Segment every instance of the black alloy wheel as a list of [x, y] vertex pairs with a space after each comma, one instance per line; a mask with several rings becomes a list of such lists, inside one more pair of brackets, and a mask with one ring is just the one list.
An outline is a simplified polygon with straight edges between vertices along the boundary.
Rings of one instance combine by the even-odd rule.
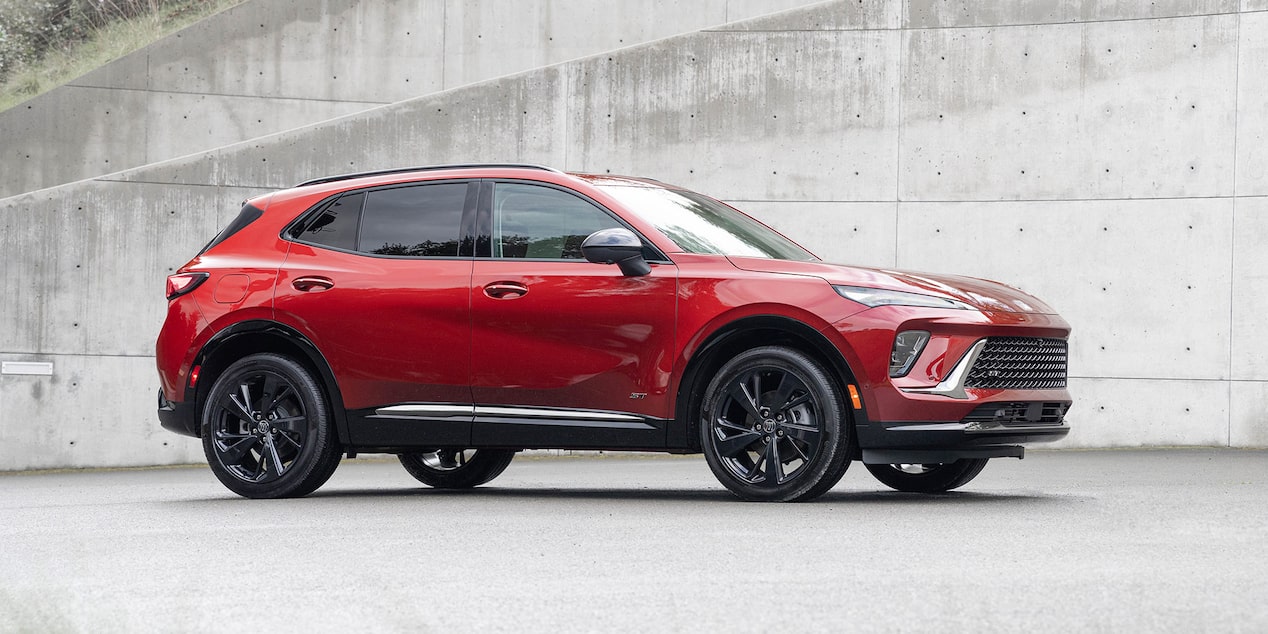
[[848, 447], [851, 437], [847, 411], [836, 383], [816, 361], [796, 350], [772, 345], [743, 352], [724, 364], [707, 389], [702, 407], [701, 440], [707, 462], [722, 484], [742, 498], [754, 501], [794, 501], [810, 499], [827, 491], [839, 481], [848, 466]]
[[205, 398], [202, 416], [204, 452], [215, 475], [226, 487], [244, 497], [257, 498], [297, 497], [311, 493], [327, 481], [339, 464], [340, 448], [330, 428], [329, 409], [321, 389], [308, 371], [294, 360], [275, 354], [255, 354], [234, 362], [217, 380]]
[[963, 486], [976, 477], [986, 466], [988, 459], [963, 459], [945, 464], [864, 464], [869, 472], [880, 482], [898, 491], [921, 493], [941, 493]]
[[413, 453], [401, 454], [397, 457], [410, 475], [422, 483], [435, 488], [457, 489], [470, 488], [484, 484], [497, 477], [508, 467], [516, 452], [512, 450], [436, 448]]

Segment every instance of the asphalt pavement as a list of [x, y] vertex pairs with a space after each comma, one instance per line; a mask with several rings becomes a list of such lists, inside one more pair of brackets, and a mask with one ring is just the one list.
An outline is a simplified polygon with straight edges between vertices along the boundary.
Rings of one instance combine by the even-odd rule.
[[203, 467], [0, 474], [0, 631], [423, 631], [1093, 631], [1268, 631], [1268, 451], [1230, 450], [1031, 452], [1025, 460], [996, 459], [960, 492], [935, 496], [891, 492], [855, 463], [839, 486], [815, 502], [795, 504], [743, 503], [721, 488], [699, 457], [573, 457], [517, 459], [499, 479], [477, 490], [458, 492], [422, 488], [395, 461], [346, 461], [325, 487], [303, 500], [252, 501], [233, 496]]

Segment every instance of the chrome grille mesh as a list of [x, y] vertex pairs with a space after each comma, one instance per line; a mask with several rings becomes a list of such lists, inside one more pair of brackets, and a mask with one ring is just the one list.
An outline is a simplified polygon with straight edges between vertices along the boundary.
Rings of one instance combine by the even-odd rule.
[[1067, 343], [1065, 339], [1018, 337], [990, 337], [969, 372], [964, 384], [966, 388], [1001, 389], [1045, 389], [1062, 388], [1066, 386], [1067, 366]]

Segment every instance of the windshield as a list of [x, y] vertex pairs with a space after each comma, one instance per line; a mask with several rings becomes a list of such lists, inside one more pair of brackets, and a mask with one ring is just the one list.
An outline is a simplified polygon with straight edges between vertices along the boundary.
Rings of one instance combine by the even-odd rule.
[[803, 261], [816, 260], [815, 256], [763, 224], [727, 206], [702, 195], [690, 191], [623, 185], [600, 185], [599, 188], [635, 212], [676, 243], [686, 253], [741, 256]]

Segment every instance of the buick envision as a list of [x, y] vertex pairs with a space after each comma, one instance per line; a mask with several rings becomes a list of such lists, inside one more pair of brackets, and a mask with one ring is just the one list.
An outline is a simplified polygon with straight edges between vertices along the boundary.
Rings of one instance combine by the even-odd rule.
[[884, 484], [902, 491], [941, 492], [966, 484], [993, 458], [1023, 456], [1022, 444], [1066, 436], [1067, 323], [1042, 301], [1003, 284], [977, 279], [830, 264], [749, 216], [705, 195], [648, 179], [568, 173], [538, 166], [486, 164], [411, 168], [322, 178], [248, 200], [235, 220], [167, 281], [168, 315], [157, 342], [159, 418], [166, 429], [201, 438], [210, 468], [227, 488], [249, 498], [304, 496], [325, 483], [346, 453], [393, 452], [412, 476], [431, 487], [468, 488], [495, 479], [522, 448], [553, 448], [700, 453], [722, 484], [746, 500], [792, 501], [813, 498], [836, 485], [852, 461], [859, 461]]

